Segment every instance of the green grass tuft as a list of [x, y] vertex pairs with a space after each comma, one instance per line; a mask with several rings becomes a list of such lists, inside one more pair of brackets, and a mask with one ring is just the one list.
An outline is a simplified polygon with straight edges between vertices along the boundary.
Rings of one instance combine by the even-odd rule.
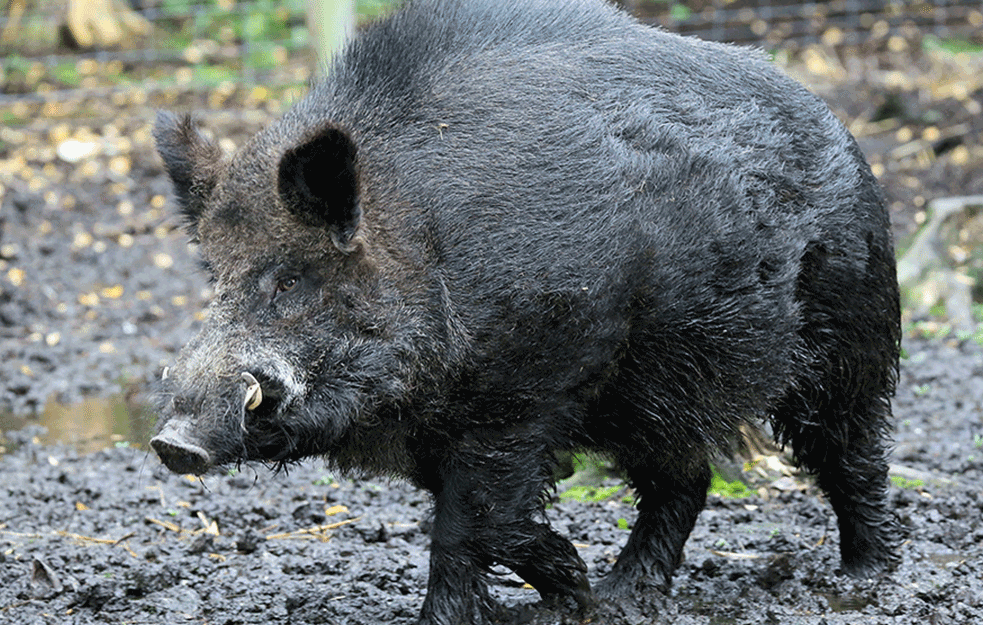
[[713, 474], [710, 486], [708, 490], [708, 494], [713, 494], [727, 498], [742, 498], [750, 496], [754, 493], [745, 484], [739, 480], [730, 482], [722, 477], [714, 466]]
[[567, 501], [595, 502], [607, 500], [621, 491], [622, 486], [599, 487], [591, 486], [572, 486], [559, 495], [560, 500]]
[[903, 489], [914, 490], [924, 487], [924, 481], [916, 479], [914, 480], [909, 479], [899, 476], [891, 476], [890, 479], [893, 485]]

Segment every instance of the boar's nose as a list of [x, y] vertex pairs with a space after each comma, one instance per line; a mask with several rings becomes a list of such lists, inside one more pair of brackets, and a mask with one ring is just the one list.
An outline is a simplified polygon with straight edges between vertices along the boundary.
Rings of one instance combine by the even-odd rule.
[[193, 442], [190, 434], [191, 424], [183, 420], [176, 419], [167, 422], [158, 435], [151, 439], [150, 444], [161, 460], [171, 471], [183, 474], [189, 473], [199, 475], [205, 473], [211, 465], [211, 459], [209, 454], [204, 448]]

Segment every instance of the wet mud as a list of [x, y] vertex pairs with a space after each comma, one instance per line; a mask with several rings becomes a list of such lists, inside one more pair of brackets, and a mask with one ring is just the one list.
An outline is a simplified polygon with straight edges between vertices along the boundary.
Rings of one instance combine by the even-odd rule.
[[[201, 480], [168, 473], [146, 449], [124, 444], [87, 454], [66, 445], [39, 444], [31, 428], [7, 434], [0, 469], [4, 485], [0, 493], [0, 623], [284, 623], [412, 623], [421, 604], [427, 580], [428, 498], [405, 484], [332, 475], [320, 462], [310, 462], [276, 475], [259, 466]], [[493, 578], [494, 595], [508, 608], [507, 623], [871, 623], [983, 623], [983, 370], [983, 350], [976, 343], [909, 340], [895, 410], [899, 427], [893, 459], [891, 500], [905, 530], [901, 567], [881, 580], [853, 580], [838, 572], [838, 537], [831, 509], [807, 479], [779, 477], [763, 482], [756, 495], [740, 499], [712, 496], [691, 537], [670, 595], [645, 598], [638, 613], [620, 616], [602, 608], [590, 621], [570, 620], [536, 606], [538, 595], [504, 570]], [[550, 522], [575, 543], [595, 580], [609, 570], [635, 518], [623, 490], [598, 503], [555, 499], [549, 511]]]

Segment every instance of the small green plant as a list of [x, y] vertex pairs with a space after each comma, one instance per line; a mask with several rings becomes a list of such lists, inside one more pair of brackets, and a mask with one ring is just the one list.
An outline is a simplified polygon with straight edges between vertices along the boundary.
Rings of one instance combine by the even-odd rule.
[[931, 391], [931, 386], [928, 384], [917, 385], [917, 386], [913, 387], [913, 392], [915, 396], [920, 397], [927, 395]]
[[125, 441], [118, 441], [114, 443], [114, 447], [118, 449], [125, 449], [130, 447], [131, 443], [128, 441], [123, 440]]
[[612, 465], [611, 461], [601, 455], [594, 453], [582, 453], [561, 452], [556, 454], [558, 466], [553, 473], [562, 486], [585, 485], [599, 486], [607, 477], [616, 476], [617, 472]]
[[234, 68], [218, 65], [200, 65], [193, 68], [193, 80], [196, 84], [213, 85], [218, 85], [225, 82], [233, 82], [238, 79], [239, 75]]
[[[28, 120], [9, 111], [2, 111], [0, 114], [0, 124], [8, 127], [25, 125]], [[7, 144], [0, 139], [0, 153], [6, 150]]]
[[905, 478], [901, 476], [891, 476], [891, 482], [899, 488], [911, 490], [915, 490], [924, 487], [924, 481], [916, 479], [913, 480]]
[[329, 473], [317, 479], [313, 483], [313, 485], [320, 486], [329, 486], [335, 482], [333, 476]]
[[689, 7], [681, 3], [674, 3], [670, 9], [670, 14], [673, 19], [677, 21], [684, 21], [690, 18], [693, 12]]
[[621, 486], [600, 487], [590, 486], [572, 486], [560, 494], [559, 498], [564, 501], [579, 501], [583, 502], [594, 501], [602, 501], [611, 498], [621, 490]]
[[945, 302], [938, 302], [929, 308], [929, 315], [934, 318], [944, 318], [947, 314], [947, 310]]
[[629, 530], [630, 528], [627, 519], [623, 518], [619, 518], [617, 521], [617, 525], [618, 529], [623, 530]]
[[937, 340], [946, 338], [952, 333], [953, 329], [950, 324], [927, 320], [920, 320], [912, 323], [906, 329], [908, 334], [921, 338], [932, 340]]
[[580, 452], [572, 454], [571, 459], [572, 466], [574, 473], [580, 472], [586, 470], [590, 470], [602, 473], [609, 470], [609, 463], [605, 458], [596, 454]]
[[10, 74], [16, 73], [25, 75], [30, 71], [31, 65], [31, 61], [23, 56], [16, 54], [9, 54], [5, 59], [5, 71]]
[[975, 329], [971, 332], [968, 339], [973, 341], [979, 345], [983, 346], [983, 322], [981, 322], [976, 325]]
[[49, 73], [63, 86], [76, 88], [80, 86], [82, 77], [79, 73], [75, 62], [61, 62], [56, 64], [48, 69]]
[[711, 483], [707, 493], [717, 495], [726, 498], [742, 498], [750, 496], [752, 493], [744, 483], [739, 480], [730, 482], [723, 478], [715, 467], [713, 467], [713, 473]]
[[968, 341], [972, 341], [983, 346], [983, 323], [979, 318], [981, 308], [979, 304], [974, 304], [973, 313], [976, 323], [973, 329], [959, 329], [954, 332], [955, 338], [961, 342]]
[[928, 35], [923, 38], [922, 46], [925, 51], [937, 51], [952, 55], [959, 54], [978, 55], [983, 53], [983, 46], [970, 40], [958, 38], [940, 38], [932, 35]]
[[983, 434], [975, 433], [973, 437], [973, 444], [976, 449], [983, 449]]

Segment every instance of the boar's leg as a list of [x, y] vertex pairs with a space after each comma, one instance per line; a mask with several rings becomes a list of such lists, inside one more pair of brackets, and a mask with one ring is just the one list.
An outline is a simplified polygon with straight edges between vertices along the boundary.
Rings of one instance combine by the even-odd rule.
[[839, 528], [841, 557], [844, 572], [857, 577], [866, 577], [892, 568], [897, 560], [896, 548], [900, 541], [900, 528], [888, 505], [888, 467], [883, 430], [887, 420], [882, 414], [889, 411], [886, 400], [856, 404], [849, 410], [828, 407], [808, 416], [808, 420], [789, 417], [788, 412], [775, 420], [782, 439], [791, 444], [797, 464], [818, 476], [818, 484], [827, 495], [836, 514]]
[[599, 594], [606, 599], [618, 600], [634, 597], [646, 588], [655, 588], [664, 593], [669, 590], [672, 574], [682, 559], [683, 547], [705, 505], [711, 474], [708, 463], [699, 464], [690, 474], [671, 474], [640, 463], [638, 458], [618, 458], [640, 497], [637, 506], [639, 514], [628, 540], [611, 572], [600, 585]]
[[[480, 625], [488, 622], [486, 618], [493, 614], [497, 607], [489, 594], [480, 566], [459, 554], [449, 545], [434, 539], [431, 547], [428, 588], [418, 625], [448, 625], [463, 623]], [[439, 529], [436, 522], [433, 527], [434, 534]]]
[[837, 516], [840, 538], [841, 559], [844, 571], [851, 576], [865, 578], [893, 569], [898, 562], [897, 547], [900, 543], [901, 528], [888, 505], [888, 465], [883, 444], [875, 437], [852, 441], [832, 466], [819, 472], [819, 485], [827, 494]]
[[519, 550], [511, 553], [503, 563], [511, 568], [524, 580], [536, 589], [547, 604], [558, 606], [566, 599], [573, 599], [579, 609], [586, 609], [594, 605], [594, 598], [586, 576], [587, 568], [571, 542], [557, 533], [544, 523], [535, 523], [530, 527], [537, 536]]
[[892, 419], [889, 400], [895, 389], [901, 329], [893, 252], [882, 230], [866, 235], [866, 248], [853, 253], [865, 253], [864, 265], [844, 263], [845, 254], [834, 255], [821, 245], [812, 244], [803, 256], [797, 296], [803, 305], [803, 326], [800, 333], [812, 352], [810, 365], [774, 412], [773, 422], [777, 440], [791, 445], [797, 464], [818, 476], [818, 484], [827, 494], [837, 517], [840, 533], [840, 548], [844, 571], [855, 576], [866, 576], [891, 569], [897, 560], [900, 528], [887, 502], [887, 448]]
[[[485, 573], [498, 563], [511, 569], [536, 588], [546, 602], [555, 603], [570, 599], [584, 609], [594, 604], [586, 574], [587, 568], [571, 543], [548, 527], [544, 513], [544, 490], [549, 481], [555, 459], [545, 445], [537, 445], [517, 436], [467, 444], [468, 450], [455, 449], [439, 454], [438, 468], [428, 476], [418, 475], [420, 483], [434, 494], [434, 513], [428, 591], [422, 611], [421, 624], [442, 623], [483, 623], [494, 607], [485, 589]], [[434, 458], [432, 448], [427, 454]]]

